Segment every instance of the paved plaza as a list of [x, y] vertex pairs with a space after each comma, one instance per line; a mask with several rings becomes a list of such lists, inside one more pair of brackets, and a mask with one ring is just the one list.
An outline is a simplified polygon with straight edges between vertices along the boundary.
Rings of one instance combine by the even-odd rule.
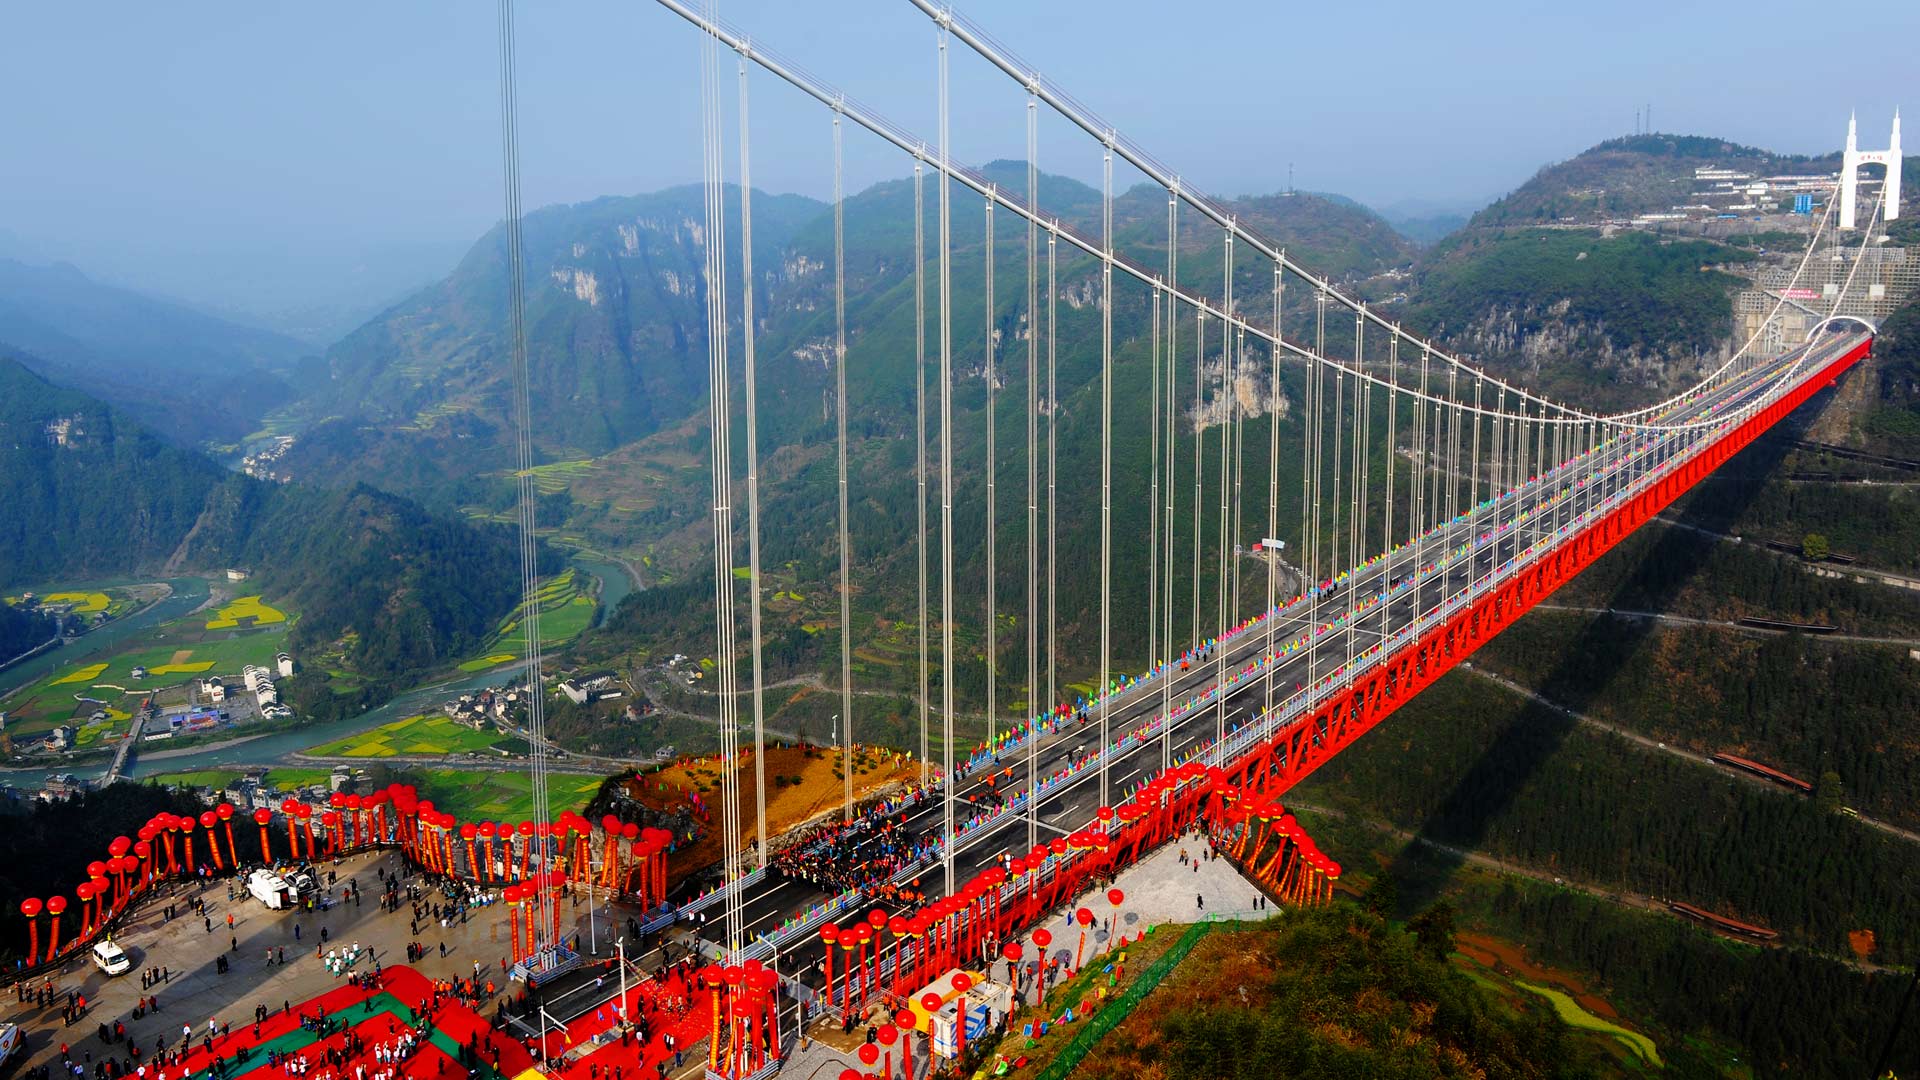
[[[479, 1010], [490, 1017], [498, 997], [519, 991], [501, 973], [508, 951], [507, 909], [500, 905], [473, 909], [447, 927], [428, 917], [413, 934], [411, 905], [403, 901], [396, 912], [381, 912], [379, 870], [400, 873], [403, 862], [396, 851], [351, 856], [317, 866], [333, 906], [312, 912], [270, 911], [246, 894], [235, 878], [220, 878], [203, 885], [173, 883], [130, 915], [115, 939], [133, 960], [133, 971], [110, 979], [79, 950], [57, 971], [47, 973], [57, 993], [48, 1008], [22, 1004], [12, 992], [0, 998], [0, 1018], [20, 1023], [28, 1039], [22, 1069], [58, 1061], [60, 1044], [69, 1044], [74, 1062], [124, 1057], [125, 1046], [105, 1047], [97, 1037], [100, 1024], [124, 1023], [128, 1037], [147, 1048], [163, 1035], [177, 1039], [183, 1023], [204, 1029], [209, 1018], [238, 1026], [251, 1022], [256, 1005], [276, 1011], [339, 988], [346, 979], [329, 971], [322, 957], [328, 949], [361, 948], [355, 973], [407, 963], [407, 943], [419, 942], [425, 953], [408, 965], [430, 980], [473, 978], [494, 983], [499, 993]], [[69, 990], [86, 997], [86, 1014], [63, 1026], [62, 1009]], [[577, 899], [568, 910], [576, 929], [586, 936], [585, 904]], [[157, 999], [158, 1010], [133, 1019], [133, 1009], [146, 996]], [[143, 989], [143, 971], [163, 968], [167, 979]], [[445, 902], [419, 875], [405, 881], [422, 886], [428, 902]], [[604, 911], [596, 930], [606, 952], [607, 918]], [[359, 902], [340, 899], [354, 884], [363, 892]], [[215, 956], [224, 954], [230, 967], [225, 973], [216, 972]], [[193, 900], [205, 901], [205, 915], [190, 912]], [[615, 918], [623, 925], [627, 913], [614, 907]], [[178, 909], [171, 921], [163, 914], [170, 905]]]

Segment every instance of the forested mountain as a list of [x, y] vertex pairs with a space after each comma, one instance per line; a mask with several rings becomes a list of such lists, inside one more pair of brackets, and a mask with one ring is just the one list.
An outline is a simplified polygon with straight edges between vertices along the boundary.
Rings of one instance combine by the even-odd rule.
[[[706, 387], [701, 196], [697, 186], [537, 210], [526, 217], [529, 349], [538, 447], [549, 461], [588, 460], [620, 449], [629, 461], [648, 452], [638, 443], [702, 416]], [[472, 477], [498, 473], [511, 463], [503, 235], [498, 228], [481, 239], [452, 275], [372, 321], [328, 351], [326, 387], [287, 411], [301, 435], [281, 465], [293, 475], [323, 483], [363, 481], [451, 505], [497, 499]], [[832, 208], [804, 197], [754, 195], [755, 288], [765, 404], [780, 435], [819, 425], [821, 387], [831, 384]], [[855, 392], [854, 408], [871, 422], [898, 430], [901, 344], [911, 347], [912, 185], [896, 179], [850, 196], [845, 204], [849, 330], [854, 340], [881, 338], [893, 349], [882, 372], [849, 368], [855, 383], [888, 390], [876, 400]], [[1303, 194], [1245, 198], [1225, 204], [1233, 212], [1337, 278], [1411, 263], [1414, 247], [1377, 216], [1356, 204]], [[984, 217], [978, 196], [957, 195], [953, 219], [956, 319], [981, 304]], [[1165, 197], [1142, 187], [1115, 198], [1116, 234], [1129, 251], [1164, 262]], [[1008, 344], [1021, 335], [1025, 228], [1004, 212], [996, 223]], [[1038, 202], [1045, 211], [1082, 230], [1098, 227], [1099, 193], [1078, 181], [1043, 174]], [[1182, 231], [1183, 281], [1218, 284], [1219, 230], [1188, 214]], [[1002, 161], [983, 167], [984, 176], [1024, 191], [1025, 165]], [[935, 190], [926, 185], [928, 254], [937, 235]], [[728, 230], [738, 245], [738, 191], [728, 189]], [[577, 502], [611, 504], [589, 485], [572, 485]], [[1077, 280], [1064, 299], [1076, 312], [1088, 299]], [[733, 279], [737, 370], [739, 295]]]
[[[702, 406], [705, 389], [702, 193], [696, 185], [646, 195], [534, 210], [523, 222], [527, 280], [527, 329], [537, 445], [560, 459], [601, 453], [675, 423]], [[298, 442], [282, 466], [296, 476], [330, 484], [361, 479], [424, 496], [442, 496], [445, 482], [511, 464], [511, 343], [507, 336], [505, 231], [497, 227], [479, 240], [450, 275], [364, 325], [328, 351], [326, 384], [293, 412], [322, 424]], [[754, 208], [756, 270], [770, 291], [789, 281], [819, 274], [819, 260], [787, 255], [786, 246], [796, 226], [820, 214], [821, 204], [798, 196], [760, 196]]]
[[1860, 432], [1871, 449], [1881, 453], [1910, 460], [1920, 460], [1920, 298], [1915, 298], [1893, 313], [1884, 323], [1875, 343], [1877, 390], [1870, 411], [1860, 419]]
[[56, 386], [31, 371], [17, 356], [0, 357], [0, 501], [9, 511], [0, 517], [0, 583], [27, 584], [50, 581], [62, 576], [102, 576], [119, 572], [165, 569], [198, 519], [210, 493], [223, 485], [241, 483], [205, 456], [170, 445], [115, 410], [77, 390]]
[[255, 430], [265, 412], [291, 399], [290, 375], [306, 350], [298, 341], [271, 332], [240, 326], [168, 301], [96, 282], [68, 264], [41, 266], [0, 258], [0, 340], [17, 350], [17, 356], [39, 373], [140, 417], [146, 425], [182, 446], [231, 442]]
[[1598, 409], [1635, 404], [1690, 376], [1719, 355], [1732, 326], [1733, 298], [1745, 281], [1720, 268], [1750, 259], [1750, 252], [1705, 240], [1665, 240], [1637, 230], [1608, 235], [1589, 229], [1465, 230], [1438, 244], [1420, 261], [1406, 313], [1408, 325], [1443, 341], [1449, 348], [1517, 375], [1525, 385]]
[[250, 566], [262, 585], [303, 612], [294, 629], [296, 642], [316, 645], [349, 636], [348, 657], [362, 673], [383, 678], [436, 665], [475, 645], [512, 605], [520, 587], [513, 543], [500, 528], [431, 514], [406, 499], [362, 487], [327, 490], [267, 483], [227, 472], [199, 453], [172, 447], [123, 416], [80, 392], [53, 386], [12, 358], [0, 357], [0, 506], [0, 586], [38, 584], [69, 578]]
[[57, 630], [53, 620], [37, 613], [5, 603], [0, 603], [0, 663], [37, 647], [50, 639]]

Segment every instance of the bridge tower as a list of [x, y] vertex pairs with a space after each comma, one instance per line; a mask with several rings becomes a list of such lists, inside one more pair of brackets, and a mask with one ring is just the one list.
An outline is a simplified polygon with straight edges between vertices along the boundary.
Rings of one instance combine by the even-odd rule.
[[1839, 227], [1844, 230], [1855, 228], [1858, 170], [1862, 165], [1880, 164], [1886, 167], [1884, 213], [1885, 220], [1898, 219], [1899, 212], [1902, 154], [1899, 112], [1895, 110], [1889, 149], [1882, 151], [1860, 151], [1857, 145], [1856, 117], [1850, 115], [1841, 176], [1841, 198]]

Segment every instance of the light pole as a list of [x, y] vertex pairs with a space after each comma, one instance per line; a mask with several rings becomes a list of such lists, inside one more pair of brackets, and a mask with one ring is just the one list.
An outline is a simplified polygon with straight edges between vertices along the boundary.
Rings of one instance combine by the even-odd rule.
[[615, 943], [616, 954], [620, 975], [620, 994], [619, 1017], [624, 1028], [627, 1023], [628, 1000], [627, 995], [627, 964], [624, 952], [624, 938], [616, 938]]

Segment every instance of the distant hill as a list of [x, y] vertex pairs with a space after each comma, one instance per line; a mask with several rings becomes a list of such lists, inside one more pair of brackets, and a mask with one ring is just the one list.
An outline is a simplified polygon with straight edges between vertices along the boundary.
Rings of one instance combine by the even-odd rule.
[[1546, 166], [1523, 185], [1472, 216], [1470, 227], [1541, 225], [1577, 215], [1589, 219], [1598, 216], [1623, 217], [1664, 210], [1687, 200], [1696, 167], [1719, 166], [1757, 174], [1808, 171], [1833, 171], [1839, 166], [1839, 154], [1817, 157], [1779, 154], [1710, 137], [1653, 134], [1622, 137], [1603, 142], [1568, 160]]
[[223, 320], [170, 301], [96, 282], [70, 264], [36, 265], [0, 257], [0, 339], [41, 374], [113, 405], [180, 445], [229, 443], [256, 430], [261, 415], [292, 398], [288, 378], [307, 349], [292, 338]]
[[[703, 400], [706, 360], [697, 350], [704, 337], [702, 194], [694, 185], [648, 195], [545, 208], [525, 217], [528, 346], [539, 444], [560, 456], [602, 453], [684, 417]], [[502, 467], [509, 461], [497, 429], [511, 420], [510, 355], [505, 323], [507, 281], [503, 231], [497, 227], [479, 240], [449, 276], [379, 315], [326, 352], [326, 382], [295, 411], [311, 421], [338, 417], [332, 431], [295, 450], [285, 463], [294, 474], [333, 479], [361, 477], [388, 483], [393, 470], [409, 470], [421, 454], [440, 456], [458, 444], [459, 472]], [[818, 272], [818, 265], [783, 260], [785, 245], [799, 223], [819, 216], [821, 204], [798, 196], [762, 196], [754, 206], [758, 266], [771, 282]]]
[[295, 628], [296, 641], [313, 646], [351, 637], [347, 658], [361, 674], [382, 678], [436, 666], [474, 647], [513, 605], [520, 589], [515, 544], [503, 529], [431, 514], [406, 499], [362, 487], [326, 490], [271, 484], [227, 472], [204, 455], [170, 445], [98, 400], [48, 382], [15, 358], [0, 355], [0, 506], [0, 587], [91, 577], [250, 566], [264, 589], [285, 598], [303, 613]]
[[1420, 255], [1404, 312], [1408, 327], [1437, 337], [1451, 350], [1504, 370], [1549, 394], [1601, 408], [1638, 405], [1682, 384], [1723, 355], [1732, 331], [1732, 299], [1745, 280], [1724, 270], [1752, 258], [1751, 252], [1707, 240], [1575, 226], [1665, 210], [1690, 200], [1696, 168], [1714, 166], [1762, 175], [1837, 169], [1837, 155], [1817, 158], [1781, 154], [1700, 136], [1640, 135], [1608, 140], [1566, 161], [1547, 166]]

